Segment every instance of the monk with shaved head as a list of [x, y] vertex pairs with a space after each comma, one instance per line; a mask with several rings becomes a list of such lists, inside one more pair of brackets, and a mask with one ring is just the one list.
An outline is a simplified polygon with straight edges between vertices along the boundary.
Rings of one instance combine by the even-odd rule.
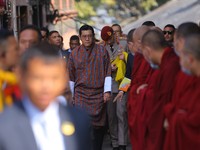
[[136, 92], [137, 88], [145, 82], [149, 72], [151, 71], [151, 68], [149, 64], [145, 59], [143, 56], [142, 51], [141, 41], [143, 36], [146, 32], [150, 30], [147, 26], [142, 26], [138, 28], [137, 28], [134, 33], [133, 36], [133, 42], [137, 51], [135, 55], [134, 60], [131, 79], [131, 84], [128, 101], [127, 104], [127, 109], [128, 119], [129, 131], [130, 139], [133, 149], [136, 149], [137, 147], [137, 130], [134, 126], [137, 113], [137, 109], [138, 99], [139, 95]]
[[171, 98], [173, 90], [174, 82], [178, 72], [180, 70], [179, 59], [175, 53], [174, 52], [173, 48], [170, 47], [166, 41], [163, 34], [156, 30], [151, 30], [146, 33], [143, 37], [142, 41], [143, 53], [145, 57], [152, 67], [156, 69], [159, 69], [157, 73], [156, 79], [153, 91], [154, 93], [151, 104], [152, 106], [150, 113], [148, 117], [146, 129], [145, 134], [145, 145], [144, 147], [149, 150], [162, 150], [165, 135], [165, 131], [163, 126], [164, 120], [164, 106], [171, 101]]
[[[198, 25], [192, 22], [188, 22], [180, 25], [176, 33], [179, 38], [175, 37], [175, 38], [180, 40], [175, 43], [180, 59], [180, 63], [182, 68], [178, 75], [173, 94], [172, 98], [172, 102], [165, 106], [165, 115], [166, 117], [164, 127], [166, 128], [167, 132], [164, 149], [166, 150], [170, 149], [171, 150], [182, 149], [180, 150], [195, 149], [200, 149], [199, 135], [197, 129], [199, 130], [199, 117], [200, 111], [199, 113], [200, 107], [199, 100], [200, 94], [199, 96], [200, 90], [199, 70], [200, 48], [199, 50], [200, 44], [200, 31]], [[177, 44], [178, 42], [181, 42], [178, 47]]]
[[[144, 142], [145, 137], [145, 133], [147, 124], [147, 121], [151, 112], [153, 106], [152, 105], [153, 102], [152, 101], [154, 94], [154, 88], [157, 77], [159, 70], [157, 66], [150, 66], [154, 68], [149, 73], [147, 78], [144, 84], [140, 85], [137, 90], [137, 94], [139, 94], [138, 103], [138, 110], [136, 120], [134, 126], [137, 130], [137, 149], [139, 150], [143, 150], [145, 145], [145, 140]], [[150, 29], [152, 30], [156, 30], [163, 34], [163, 32], [159, 27], [155, 26], [154, 26]]]

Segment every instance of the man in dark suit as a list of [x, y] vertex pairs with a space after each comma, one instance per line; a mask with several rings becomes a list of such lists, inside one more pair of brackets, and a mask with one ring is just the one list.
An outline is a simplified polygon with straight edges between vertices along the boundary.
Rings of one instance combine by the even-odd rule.
[[69, 106], [66, 107], [59, 104], [57, 97], [62, 93], [68, 81], [66, 67], [66, 62], [62, 59], [60, 57], [56, 50], [48, 45], [41, 45], [27, 50], [22, 56], [18, 67], [16, 70], [20, 88], [23, 96], [22, 101], [11, 108], [6, 108], [4, 112], [0, 116], [0, 150], [71, 150], [90, 150], [90, 134], [88, 117], [86, 113]]
[[53, 45], [58, 52], [61, 58], [65, 59], [67, 62], [68, 60], [70, 52], [69, 54], [69, 52], [62, 49], [62, 40], [60, 35], [59, 32], [54, 30], [55, 31], [51, 31], [49, 34], [48, 39], [49, 44]]

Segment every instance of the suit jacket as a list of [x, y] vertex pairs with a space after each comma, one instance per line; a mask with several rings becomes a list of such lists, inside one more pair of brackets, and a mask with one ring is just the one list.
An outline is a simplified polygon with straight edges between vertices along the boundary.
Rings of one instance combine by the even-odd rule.
[[[34, 136], [31, 126], [29, 118], [22, 104], [23, 103], [20, 103], [15, 105], [11, 108], [7, 108], [0, 116], [0, 150], [38, 150]], [[66, 107], [59, 105], [59, 113], [61, 122], [61, 126], [64, 122], [70, 122], [74, 125], [75, 129], [75, 132], [71, 135], [66, 137], [63, 133], [64, 138], [65, 146], [67, 150], [89, 150], [91, 149], [90, 138], [90, 134], [89, 123], [87, 114], [81, 111], [71, 107], [70, 106]]]
[[66, 60], [68, 63], [69, 56], [70, 54], [71, 53], [66, 50], [61, 50], [62, 54], [62, 58]]
[[131, 79], [131, 77], [133, 65], [134, 56], [131, 54], [133, 53], [129, 53], [128, 56], [126, 66], [126, 72], [125, 77]]

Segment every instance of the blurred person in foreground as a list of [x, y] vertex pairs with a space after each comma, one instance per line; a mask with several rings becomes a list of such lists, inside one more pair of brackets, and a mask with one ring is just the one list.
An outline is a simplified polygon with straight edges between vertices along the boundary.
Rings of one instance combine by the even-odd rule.
[[111, 99], [111, 80], [112, 82], [111, 73], [111, 66], [108, 51], [103, 46], [94, 43], [94, 30], [91, 26], [87, 25], [83, 25], [79, 31], [79, 35], [82, 42], [82, 45], [73, 50], [71, 54], [70, 54], [68, 67], [70, 80], [71, 91], [75, 101], [75, 107], [81, 109], [86, 110], [90, 117], [90, 123], [93, 129], [93, 150], [101, 150], [103, 141], [104, 133], [104, 127], [106, 123], [106, 102]]
[[0, 116], [0, 150], [31, 150], [29, 149], [38, 150], [53, 150], [57, 149], [62, 150], [90, 150], [90, 139], [89, 124], [87, 114], [79, 110], [69, 107], [71, 106], [66, 107], [59, 104], [56, 97], [63, 93], [65, 86], [65, 83], [69, 80], [66, 68], [66, 62], [62, 60], [56, 50], [46, 44], [28, 49], [22, 56], [19, 65], [16, 70], [18, 79], [22, 92], [22, 101], [11, 108], [7, 108]]
[[[18, 46], [19, 50], [18, 49], [18, 54], [21, 55], [29, 48], [37, 45], [40, 44], [41, 40], [41, 35], [40, 31], [38, 27], [34, 25], [28, 25], [21, 29], [19, 36]], [[15, 85], [7, 85], [4, 89], [3, 87], [4, 92], [4, 96], [6, 100], [4, 101], [9, 101], [9, 105], [10, 105], [15, 101], [20, 101], [21, 99], [21, 93], [19, 87], [19, 85], [15, 83]], [[14, 57], [14, 56], [11, 57], [13, 58], [9, 58], [9, 61], [11, 61], [15, 62], [15, 66], [17, 64], [16, 60], [18, 57], [19, 56]], [[9, 46], [15, 47], [15, 43], [11, 43]], [[6, 57], [1, 59], [3, 61], [5, 61], [5, 58], [8, 58]], [[12, 79], [16, 78], [14, 74], [13, 75]], [[16, 55], [15, 54], [15, 52], [12, 52], [12, 55]], [[14, 69], [13, 67], [12, 70]], [[6, 76], [8, 76], [7, 74]], [[13, 98], [14, 96], [14, 100]]]
[[80, 46], [80, 40], [78, 36], [76, 35], [74, 35], [70, 37], [69, 47], [70, 45], [70, 47], [67, 51], [71, 53], [73, 49], [74, 50], [76, 47]]
[[19, 44], [18, 42], [19, 48], [19, 54], [21, 55], [29, 48], [37, 45], [41, 43], [42, 36], [40, 30], [37, 26], [33, 25], [29, 25], [25, 26], [25, 27], [21, 29], [19, 37]]
[[3, 110], [5, 105], [10, 106], [13, 104], [12, 93], [8, 92], [13, 89], [10, 87], [17, 85], [17, 79], [14, 73], [11, 72], [13, 68], [17, 63], [19, 57], [17, 43], [15, 39], [13, 34], [9, 31], [5, 30], [1, 30], [3, 31], [0, 31], [0, 90], [0, 114]]
[[165, 39], [171, 46], [175, 46], [173, 45], [174, 37], [175, 29], [174, 25], [170, 24], [167, 24], [164, 28], [163, 32], [164, 34]]

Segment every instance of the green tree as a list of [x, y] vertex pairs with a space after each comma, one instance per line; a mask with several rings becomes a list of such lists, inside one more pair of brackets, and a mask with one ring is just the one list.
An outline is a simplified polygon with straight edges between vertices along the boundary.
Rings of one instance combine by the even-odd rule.
[[86, 21], [88, 23], [92, 23], [90, 19], [91, 16], [96, 16], [96, 10], [99, 6], [103, 6], [108, 12], [110, 15], [115, 17], [121, 22], [127, 19], [128, 19], [131, 21], [140, 17], [147, 13], [147, 11], [152, 10], [157, 7], [163, 4], [169, 0], [77, 0], [75, 3], [75, 9], [79, 11], [78, 15], [78, 19]]

